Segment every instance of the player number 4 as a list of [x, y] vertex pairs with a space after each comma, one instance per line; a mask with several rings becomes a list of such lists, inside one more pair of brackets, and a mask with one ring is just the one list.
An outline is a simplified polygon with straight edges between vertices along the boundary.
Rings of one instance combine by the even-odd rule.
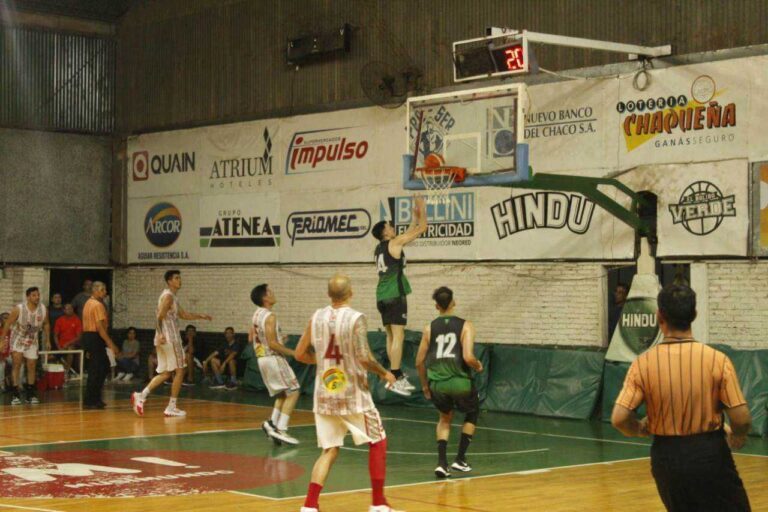
[[457, 342], [457, 337], [455, 333], [449, 333], [443, 334], [437, 336], [436, 340], [437, 344], [437, 358], [450, 358], [454, 357], [453, 350]]
[[335, 359], [337, 365], [344, 359], [338, 346], [335, 342], [335, 335], [331, 333], [330, 342], [325, 352], [324, 357], [326, 359]]
[[376, 262], [377, 266], [377, 271], [381, 273], [385, 273], [387, 271], [387, 267], [385, 264], [384, 254], [380, 254], [378, 257]]

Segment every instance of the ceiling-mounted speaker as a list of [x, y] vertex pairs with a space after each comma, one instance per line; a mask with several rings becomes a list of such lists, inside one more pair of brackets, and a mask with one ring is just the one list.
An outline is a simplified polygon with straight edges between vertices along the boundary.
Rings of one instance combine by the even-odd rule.
[[346, 23], [343, 26], [336, 30], [326, 33], [310, 35], [288, 40], [287, 49], [287, 62], [291, 65], [295, 65], [302, 64], [321, 57], [325, 57], [342, 52], [350, 52], [351, 26]]

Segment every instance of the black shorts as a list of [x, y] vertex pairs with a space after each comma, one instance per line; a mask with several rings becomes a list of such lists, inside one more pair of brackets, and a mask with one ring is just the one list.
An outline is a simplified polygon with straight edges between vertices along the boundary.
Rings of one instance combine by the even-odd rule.
[[381, 315], [383, 325], [407, 325], [407, 296], [401, 296], [392, 299], [388, 299], [377, 302], [377, 308]]
[[430, 391], [432, 396], [431, 400], [435, 406], [441, 413], [446, 414], [456, 409], [464, 414], [479, 413], [479, 394], [473, 385], [469, 394], [463, 395], [451, 395], [439, 392], [434, 390], [430, 383]]

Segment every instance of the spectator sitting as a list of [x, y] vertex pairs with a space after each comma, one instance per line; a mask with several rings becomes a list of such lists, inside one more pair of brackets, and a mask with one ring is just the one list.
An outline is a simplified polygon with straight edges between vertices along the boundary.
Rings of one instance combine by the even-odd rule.
[[[75, 350], [80, 349], [80, 342], [83, 330], [81, 321], [74, 313], [74, 307], [70, 304], [65, 304], [63, 308], [65, 314], [59, 317], [54, 325], [54, 339], [57, 347], [61, 350]], [[62, 360], [65, 370], [65, 375], [69, 375], [71, 369], [74, 361], [75, 354], [65, 354]]]
[[117, 361], [118, 373], [115, 380], [121, 382], [129, 382], [133, 379], [134, 374], [138, 372], [140, 362], [139, 358], [140, 346], [139, 342], [136, 337], [136, 329], [133, 327], [129, 327], [127, 333], [127, 339], [123, 341], [121, 356]]
[[[235, 333], [232, 327], [225, 328], [225, 341], [218, 343], [215, 350], [208, 356], [203, 365], [205, 373], [208, 363], [212, 367], [214, 375], [214, 382], [210, 389], [220, 389], [225, 388], [229, 390], [236, 389], [237, 385], [236, 377], [237, 375], [237, 357], [242, 349], [235, 337]], [[230, 374], [230, 380], [225, 386], [223, 375], [228, 370]]]
[[59, 293], [54, 293], [51, 298], [51, 301], [49, 309], [49, 321], [51, 326], [55, 326], [56, 322], [59, 318], [65, 314], [64, 307], [62, 304], [62, 295]]

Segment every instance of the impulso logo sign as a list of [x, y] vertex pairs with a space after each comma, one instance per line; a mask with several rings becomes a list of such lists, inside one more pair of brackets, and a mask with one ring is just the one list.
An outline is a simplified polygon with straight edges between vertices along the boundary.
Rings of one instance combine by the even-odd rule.
[[299, 132], [294, 133], [289, 146], [286, 158], [285, 174], [294, 174], [349, 169], [354, 168], [364, 161], [370, 150], [370, 145], [364, 129], [358, 127], [347, 127]]
[[265, 128], [262, 134], [263, 144], [263, 151], [259, 154], [233, 158], [225, 158], [213, 161], [209, 175], [209, 187], [214, 190], [229, 189], [249, 189], [272, 185], [273, 165], [273, 157], [271, 151], [273, 145], [269, 129]]
[[[449, 192], [448, 203], [428, 204], [426, 208], [428, 224], [426, 233], [410, 245], [427, 247], [434, 246], [462, 246], [471, 245], [474, 235], [476, 212], [476, 199], [475, 192]], [[412, 196], [389, 197], [387, 205], [381, 204], [381, 217], [392, 219], [393, 226], [397, 234], [403, 234], [408, 228], [412, 220], [414, 201]]]
[[371, 229], [371, 215], [363, 208], [354, 209], [296, 212], [290, 214], [287, 221], [286, 228], [292, 246], [297, 241], [363, 238]]
[[[182, 218], [181, 213], [175, 205], [167, 202], [160, 202], [151, 207], [145, 215], [144, 228], [144, 233], [148, 241], [156, 247], [161, 248], [171, 247], [179, 238], [182, 231]], [[187, 251], [143, 251], [138, 254], [138, 259], [168, 259], [172, 260], [179, 259], [189, 259]]]
[[581, 235], [587, 232], [590, 227], [595, 208], [595, 203], [581, 195], [556, 192], [538, 192], [511, 197], [491, 206], [491, 211], [499, 240], [523, 231], [545, 228], [554, 229], [567, 229], [575, 234]]
[[692, 82], [689, 90], [682, 90], [675, 94], [666, 96], [640, 98], [617, 102], [616, 110], [623, 116], [621, 125], [628, 152], [652, 140], [655, 148], [687, 147], [714, 144], [733, 143], [736, 138], [736, 133], [728, 128], [735, 128], [737, 123], [737, 104], [720, 98], [726, 93], [726, 89], [718, 89], [714, 79], [707, 75], [701, 75]]
[[200, 228], [200, 248], [262, 247], [279, 247], [280, 239], [280, 224], [275, 224], [266, 216], [244, 215], [241, 209], [222, 209], [217, 211], [217, 216], [212, 225]]
[[724, 196], [718, 187], [712, 183], [705, 181], [698, 181], [689, 185], [683, 192], [677, 204], [670, 204], [669, 208], [674, 224], [681, 224], [689, 232], [694, 235], [703, 236], [713, 232], [720, 226], [725, 217], [735, 217], [737, 213], [734, 204], [736, 195]]
[[147, 151], [138, 151], [133, 153], [132, 158], [132, 173], [133, 181], [145, 181], [149, 179], [151, 175], [168, 175], [178, 173], [186, 173], [191, 171], [195, 171], [195, 152], [184, 152], [164, 154], [151, 154]]
[[657, 306], [654, 298], [633, 298], [627, 300], [623, 306], [619, 321], [619, 325], [620, 333], [626, 344], [635, 354], [639, 354], [645, 351], [653, 344], [657, 337], [659, 330], [656, 313]]

